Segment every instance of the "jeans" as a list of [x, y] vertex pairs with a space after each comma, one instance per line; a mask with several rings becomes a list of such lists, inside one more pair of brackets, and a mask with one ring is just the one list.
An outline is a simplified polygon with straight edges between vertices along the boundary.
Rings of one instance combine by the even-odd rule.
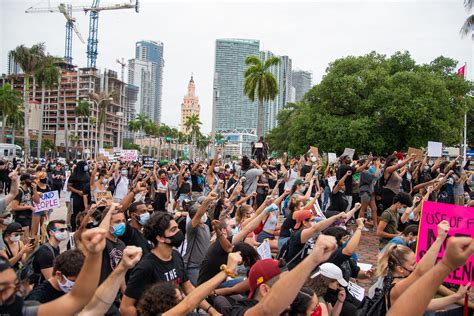
[[323, 205], [322, 209], [324, 213], [327, 209], [327, 208], [329, 205], [331, 190], [329, 186], [326, 186], [324, 190], [323, 197], [324, 198]]
[[193, 284], [195, 287], [199, 285], [197, 283], [199, 274], [200, 266], [192, 263], [189, 263], [186, 270], [187, 275], [192, 284]]
[[284, 245], [286, 241], [290, 239], [290, 237], [279, 237], [278, 242], [278, 244], [279, 252], [283, 246]]

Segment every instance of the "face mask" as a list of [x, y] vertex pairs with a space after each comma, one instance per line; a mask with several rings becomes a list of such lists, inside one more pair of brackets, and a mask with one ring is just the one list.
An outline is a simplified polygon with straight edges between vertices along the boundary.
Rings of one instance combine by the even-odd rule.
[[55, 232], [54, 234], [55, 238], [59, 241], [66, 240], [69, 236], [69, 235], [68, 231], [63, 231], [65, 232]]
[[381, 164], [381, 168], [384, 168], [385, 164]]
[[311, 160], [314, 164], [317, 160], [317, 158], [313, 156], [312, 158], [311, 156]]
[[9, 217], [4, 218], [3, 223], [3, 225], [8, 225], [12, 223], [13, 221], [13, 217], [11, 216], [7, 216]]
[[70, 280], [65, 276], [63, 274], [63, 278], [67, 281], [64, 284], [59, 281], [58, 280], [58, 285], [63, 292], [66, 293], [70, 292], [75, 283], [75, 282]]
[[336, 302], [338, 298], [339, 290], [335, 290], [330, 288], [327, 288], [327, 291], [325, 295], [324, 296], [325, 301], [330, 303], [334, 303]]
[[127, 170], [122, 170], [121, 173], [123, 176], [127, 176], [128, 172]]
[[398, 211], [399, 214], [403, 214], [406, 210], [406, 206], [405, 208], [401, 207], [403, 208], [399, 208]]
[[11, 236], [9, 237], [11, 241], [17, 243], [15, 242], [19, 242], [21, 238], [21, 235], [17, 235], [19, 236]]
[[140, 225], [144, 226], [149, 219], [150, 218], [150, 214], [147, 212], [145, 213], [144, 213], [140, 215], [139, 216], [138, 223], [139, 221]]
[[215, 173], [219, 173], [220, 168], [219, 167], [215, 167], [214, 170]]
[[171, 246], [176, 248], [180, 247], [185, 238], [185, 237], [181, 230], [179, 230], [175, 235], [168, 237], [164, 237], [171, 240], [170, 241], [169, 243], [166, 243]]
[[414, 219], [414, 214], [412, 211], [409, 215], [409, 220], [413, 221]]
[[425, 165], [424, 168], [425, 171], [427, 171], [431, 168], [427, 165]]
[[184, 177], [183, 179], [184, 181], [188, 181], [189, 179], [189, 177]]
[[304, 192], [306, 190], [306, 186], [302, 186], [300, 190], [300, 192]]
[[244, 266], [246, 265], [241, 264], [243, 265], [239, 265], [238, 264], [237, 269], [238, 274], [247, 275], [247, 273], [249, 270], [250, 269]]
[[201, 218], [200, 222], [204, 224], [207, 222], [208, 218], [207, 214], [205, 213]]
[[228, 168], [225, 170], [229, 173], [231, 170], [232, 169]]
[[408, 181], [411, 181], [412, 177], [411, 173], [407, 173], [406, 177]]
[[87, 165], [85, 166], [84, 167], [84, 171], [87, 172], [89, 171], [89, 166]]
[[236, 235], [240, 232], [239, 227], [235, 226], [237, 227], [232, 228], [232, 235]]
[[54, 164], [52, 164], [51, 167], [54, 168], [57, 166]]
[[108, 183], [108, 179], [104, 179], [100, 182], [105, 185], [106, 184]]
[[116, 236], [117, 237], [122, 236], [125, 232], [126, 227], [124, 223], [120, 223], [112, 227], [113, 229], [112, 235]]
[[95, 181], [98, 181], [99, 177], [97, 175], [95, 178]]
[[45, 177], [44, 179], [40, 179], [40, 181], [42, 184], [46, 184], [47, 183], [47, 179]]
[[91, 229], [95, 227], [93, 222], [90, 222], [86, 224], [86, 229]]

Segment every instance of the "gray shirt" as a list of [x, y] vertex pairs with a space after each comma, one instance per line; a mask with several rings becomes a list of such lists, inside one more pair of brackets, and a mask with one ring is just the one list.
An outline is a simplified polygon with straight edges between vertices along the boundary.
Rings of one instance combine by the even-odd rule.
[[240, 176], [244, 176], [246, 179], [244, 183], [243, 184], [243, 191], [245, 195], [249, 195], [256, 191], [257, 187], [258, 177], [262, 175], [263, 173], [263, 169], [259, 169], [253, 168], [246, 171], [241, 171]]
[[192, 226], [192, 220], [187, 225], [186, 229], [187, 243], [186, 253], [184, 259], [185, 265], [200, 265], [204, 258], [210, 245], [211, 234], [208, 225], [205, 224], [203, 225], [200, 224], [195, 227]]
[[362, 194], [362, 192], [373, 193], [374, 191], [374, 186], [376, 181], [376, 177], [372, 174], [366, 170], [360, 174], [360, 182], [359, 189]]

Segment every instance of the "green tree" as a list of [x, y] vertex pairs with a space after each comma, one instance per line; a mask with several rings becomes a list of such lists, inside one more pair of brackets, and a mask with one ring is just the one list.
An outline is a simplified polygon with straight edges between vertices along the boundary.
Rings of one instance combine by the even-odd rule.
[[[472, 28], [474, 25], [474, 15], [471, 14], [465, 21], [461, 28], [460, 33], [464, 36], [468, 35], [471, 31], [472, 33]], [[470, 12], [474, 4], [474, 1], [472, 0], [464, 0], [464, 4], [467, 11]]]
[[6, 126], [11, 128], [12, 132], [12, 143], [15, 144], [16, 132], [16, 130], [22, 128], [24, 125], [24, 110], [20, 108], [16, 112], [12, 112], [11, 114], [7, 116], [6, 125]]
[[0, 88], [0, 113], [2, 117], [2, 127], [0, 131], [0, 142], [5, 143], [5, 130], [7, 121], [7, 117], [21, 110], [22, 102], [21, 92], [14, 90], [10, 84], [7, 83]]
[[41, 85], [41, 100], [40, 117], [40, 121], [38, 135], [38, 145], [37, 157], [40, 158], [41, 151], [40, 148], [42, 148], [43, 128], [43, 121], [45, 105], [45, 97], [46, 89], [50, 89], [54, 86], [58, 84], [61, 76], [61, 73], [57, 65], [63, 59], [49, 55], [43, 55], [40, 60], [35, 74], [36, 83]]
[[245, 62], [248, 67], [245, 72], [244, 93], [252, 102], [256, 99], [258, 100], [257, 119], [257, 134], [260, 138], [264, 133], [265, 111], [264, 106], [264, 102], [270, 100], [274, 100], [278, 94], [278, 84], [276, 78], [270, 71], [270, 67], [279, 64], [280, 60], [278, 57], [270, 57], [262, 63], [259, 57], [255, 56], [248, 56], [245, 61]]
[[191, 159], [195, 159], [195, 151], [194, 153], [197, 144], [196, 143], [197, 137], [200, 132], [200, 125], [202, 125], [202, 123], [200, 120], [199, 116], [195, 114], [191, 114], [187, 119], [185, 123], [186, 130], [190, 130], [190, 133], [192, 141], [192, 151], [190, 155]]
[[147, 120], [143, 128], [143, 129], [145, 133], [148, 137], [149, 139], [148, 154], [149, 156], [153, 153], [151, 153], [152, 148], [151, 141], [152, 136], [156, 134], [159, 127], [151, 120]]
[[301, 103], [292, 110], [284, 109], [278, 118], [280, 126], [271, 131], [268, 139], [271, 147], [282, 151], [285, 147], [294, 154], [299, 154], [307, 151], [310, 145], [317, 145], [322, 151], [342, 153], [345, 147], [355, 148], [362, 152], [378, 154], [387, 154], [395, 150], [405, 150], [409, 147], [417, 147], [426, 146], [427, 141], [440, 141], [447, 145], [459, 144], [463, 120], [463, 115], [467, 108], [465, 95], [471, 88], [470, 83], [457, 76], [455, 72], [457, 61], [441, 56], [429, 64], [417, 65], [408, 52], [397, 53], [389, 57], [372, 52], [366, 55], [357, 57], [351, 56], [339, 59], [330, 64], [322, 81], [308, 92]]
[[[45, 153], [45, 157], [46, 156], [46, 152], [49, 152], [50, 149], [53, 153], [53, 151], [57, 151], [57, 149], [53, 141], [49, 139], [46, 138], [42, 143], [41, 148], [41, 152]], [[51, 158], [50, 156], [49, 158]]]
[[[83, 153], [86, 148], [84, 135], [85, 127], [85, 119], [89, 120], [89, 118], [91, 114], [91, 106], [89, 102], [85, 100], [80, 100], [77, 104], [75, 111], [76, 116], [80, 118], [81, 120], [81, 130], [82, 132], [80, 134], [82, 146], [82, 149]], [[88, 133], [88, 137], [86, 138], [90, 139], [90, 124], [88, 121], [87, 127]]]
[[29, 119], [30, 108], [29, 104], [30, 98], [30, 78], [33, 78], [45, 54], [45, 48], [44, 43], [38, 43], [29, 48], [23, 45], [17, 46], [12, 52], [12, 56], [15, 62], [19, 64], [24, 73], [24, 88], [23, 92], [24, 112], [24, 143], [25, 161], [29, 161], [30, 153]]

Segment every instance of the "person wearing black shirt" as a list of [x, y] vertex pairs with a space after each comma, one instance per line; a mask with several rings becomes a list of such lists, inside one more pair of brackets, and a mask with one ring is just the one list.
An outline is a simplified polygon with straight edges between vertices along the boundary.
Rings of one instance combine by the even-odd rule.
[[47, 226], [48, 238], [49, 236], [48, 242], [42, 245], [37, 251], [33, 260], [33, 267], [35, 274], [39, 276], [39, 281], [46, 280], [52, 277], [53, 273], [54, 259], [60, 254], [59, 245], [60, 242], [69, 238], [69, 234], [67, 230], [66, 224], [64, 220], [54, 220], [49, 222]]
[[68, 191], [70, 191], [72, 200], [73, 210], [71, 217], [71, 225], [73, 230], [77, 229], [76, 228], [76, 218], [79, 213], [85, 210], [84, 197], [84, 189], [86, 185], [90, 186], [89, 166], [83, 161], [79, 161], [76, 166], [71, 176], [68, 180]]
[[337, 170], [336, 176], [337, 180], [341, 180], [350, 170], [351, 174], [344, 178], [345, 190], [344, 192], [347, 203], [348, 201], [345, 211], [349, 211], [352, 206], [353, 182], [352, 175], [357, 172], [361, 172], [366, 169], [369, 165], [373, 158], [372, 155], [369, 155], [365, 163], [357, 167], [357, 168], [350, 165], [352, 160], [348, 155], [344, 155], [340, 157], [340, 165]]
[[197, 163], [192, 167], [191, 174], [192, 192], [196, 195], [201, 195], [204, 190], [204, 178], [203, 173], [204, 169], [201, 163]]
[[46, 303], [56, 299], [69, 292], [74, 284], [81, 269], [84, 261], [84, 255], [77, 249], [75, 250], [69, 250], [57, 256], [54, 262], [53, 274], [47, 281], [43, 282], [33, 289], [33, 291], [27, 296], [27, 300], [32, 301], [36, 301], [42, 303]]
[[[137, 314], [136, 304], [141, 297], [144, 291], [153, 284], [160, 281], [171, 282], [176, 283], [187, 295], [195, 289], [186, 275], [183, 258], [173, 247], [177, 248], [181, 245], [185, 238], [184, 234], [179, 230], [178, 225], [171, 215], [162, 211], [153, 215], [145, 225], [144, 230], [144, 234], [147, 239], [155, 244], [155, 247], [146, 255], [142, 259], [132, 271], [120, 306], [120, 312], [125, 316]], [[204, 310], [208, 311], [209, 315], [217, 314], [217, 312], [208, 302], [204, 301], [199, 306]]]
[[352, 179], [352, 171], [348, 170], [344, 176], [339, 180], [337, 182], [334, 186], [330, 196], [330, 203], [328, 208], [326, 211], [326, 217], [341, 213], [346, 211], [350, 203], [348, 199], [348, 195], [346, 195], [347, 189], [345, 185], [347, 179]]
[[54, 168], [53, 169], [51, 173], [52, 177], [52, 184], [53, 190], [57, 190], [60, 196], [64, 182], [65, 177], [65, 173], [60, 163], [59, 162], [55, 164], [57, 165], [52, 165], [50, 166]]
[[33, 205], [33, 201], [38, 204], [40, 201], [40, 196], [36, 190], [36, 185], [37, 184], [33, 183], [34, 177], [27, 173], [20, 175], [20, 185], [17, 196], [15, 198], [11, 203], [11, 211], [14, 215], [15, 221], [19, 223], [24, 227], [30, 228], [32, 219], [32, 214], [35, 210], [35, 207]]
[[130, 205], [129, 209], [129, 213], [130, 221], [126, 225], [125, 233], [118, 238], [126, 244], [127, 246], [130, 245], [136, 246], [142, 248], [143, 254], [144, 255], [148, 254], [152, 248], [152, 246], [148, 240], [144, 237], [142, 231], [143, 227], [150, 218], [150, 214], [146, 205], [141, 202], [135, 202]]

